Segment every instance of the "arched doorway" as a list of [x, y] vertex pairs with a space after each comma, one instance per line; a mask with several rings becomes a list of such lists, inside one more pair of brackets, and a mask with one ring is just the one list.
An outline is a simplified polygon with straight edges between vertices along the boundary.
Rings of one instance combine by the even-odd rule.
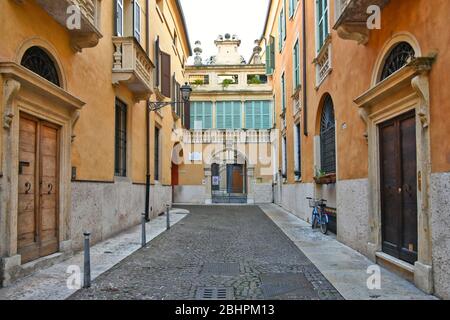
[[238, 151], [226, 149], [214, 155], [211, 166], [211, 181], [212, 203], [247, 203], [247, 170], [246, 159]]
[[327, 209], [330, 219], [329, 231], [337, 234], [337, 211], [336, 176], [337, 172], [336, 139], [336, 124], [334, 104], [332, 98], [329, 94], [325, 94], [318, 110], [316, 126], [316, 148], [317, 148], [315, 164], [316, 170], [315, 174], [316, 190], [316, 198], [322, 198], [327, 200]]

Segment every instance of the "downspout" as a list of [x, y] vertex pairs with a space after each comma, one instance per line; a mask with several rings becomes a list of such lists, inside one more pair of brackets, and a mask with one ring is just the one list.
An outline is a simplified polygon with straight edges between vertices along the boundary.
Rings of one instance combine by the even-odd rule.
[[308, 121], [307, 116], [308, 118], [307, 103], [307, 77], [306, 70], [307, 64], [306, 60], [307, 58], [306, 53], [307, 55], [306, 44], [306, 0], [303, 0], [302, 3], [302, 29], [303, 55], [303, 69], [302, 67], [303, 75], [303, 84], [302, 82], [303, 90], [303, 123], [304, 135], [308, 137]]
[[[146, 184], [145, 207], [145, 218], [148, 222], [150, 219], [150, 178], [151, 180], [150, 171], [150, 105], [148, 100], [147, 105], [145, 111], [146, 133]], [[150, 54], [150, 47], [149, 45], [150, 41], [149, 24], [149, 0], [146, 0], [146, 37], [147, 35], [146, 44], [146, 52], [149, 57]]]

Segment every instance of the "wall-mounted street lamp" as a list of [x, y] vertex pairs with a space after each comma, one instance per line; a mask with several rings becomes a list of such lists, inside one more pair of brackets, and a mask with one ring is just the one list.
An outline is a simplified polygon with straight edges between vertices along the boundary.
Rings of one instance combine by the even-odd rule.
[[[181, 96], [181, 101], [169, 101], [154, 102], [148, 101], [147, 105], [146, 116], [146, 186], [145, 209], [145, 218], [148, 222], [150, 219], [150, 188], [151, 184], [150, 161], [150, 113], [161, 109], [167, 106], [174, 106], [179, 104], [184, 105], [189, 103], [192, 90], [191, 86], [187, 83], [180, 88]], [[190, 110], [184, 110], [188, 112]]]
[[192, 89], [187, 82], [180, 89], [182, 101], [175, 102], [175, 101], [168, 102], [164, 101], [158, 102], [148, 102], [148, 107], [150, 111], [156, 111], [165, 107], [169, 105], [173, 106], [177, 104], [184, 104], [189, 102]]

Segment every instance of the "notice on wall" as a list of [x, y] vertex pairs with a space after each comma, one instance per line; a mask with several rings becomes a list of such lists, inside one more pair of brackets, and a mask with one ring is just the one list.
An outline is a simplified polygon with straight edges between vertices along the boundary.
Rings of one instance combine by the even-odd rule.
[[189, 160], [192, 161], [202, 161], [202, 153], [200, 152], [191, 152], [193, 153], [189, 153]]
[[213, 176], [212, 179], [212, 185], [216, 186], [220, 185], [220, 176]]

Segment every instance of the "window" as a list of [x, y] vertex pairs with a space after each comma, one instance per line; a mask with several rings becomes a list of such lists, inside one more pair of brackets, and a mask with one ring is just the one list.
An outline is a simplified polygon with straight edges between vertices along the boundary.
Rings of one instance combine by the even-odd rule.
[[159, 181], [160, 179], [160, 129], [157, 127], [155, 127], [155, 132], [154, 151], [154, 179], [155, 181]]
[[51, 57], [42, 49], [35, 46], [28, 49], [24, 54], [21, 61], [21, 65], [55, 85], [60, 86], [59, 76], [55, 65]]
[[320, 50], [323, 46], [327, 38], [329, 33], [328, 18], [328, 0], [316, 0], [317, 24], [316, 29], [317, 27], [317, 51], [321, 51]]
[[393, 48], [387, 57], [384, 65], [380, 80], [381, 81], [387, 78], [399, 70], [407, 64], [411, 59], [415, 57], [415, 51], [409, 43], [405, 42], [400, 42]]
[[285, 78], [285, 74], [283, 73], [281, 77], [281, 81], [282, 97], [281, 96], [282, 104], [282, 112], [284, 113], [286, 110], [286, 91]]
[[300, 85], [300, 67], [299, 48], [299, 41], [297, 40], [294, 46], [293, 53], [293, 68], [294, 74], [293, 76], [294, 90], [298, 89], [298, 88]]
[[242, 129], [242, 105], [240, 101], [228, 101], [226, 102], [216, 102], [216, 125], [217, 129]]
[[272, 101], [245, 101], [245, 129], [268, 129], [272, 128]]
[[122, 102], [118, 99], [116, 99], [115, 108], [115, 175], [121, 177], [127, 177], [127, 168], [126, 164], [127, 160], [127, 106]]
[[335, 134], [335, 121], [334, 108], [332, 100], [330, 96], [327, 96], [325, 99], [324, 106], [322, 112], [320, 128], [320, 147], [321, 167], [322, 171], [327, 174], [336, 173], [336, 157]]
[[282, 176], [283, 178], [287, 178], [287, 145], [286, 136], [283, 136], [282, 139]]
[[289, 18], [292, 18], [294, 15], [298, 2], [298, 0], [289, 0]]
[[170, 97], [171, 95], [171, 56], [161, 51], [161, 93], [166, 97]]
[[250, 74], [252, 75], [247, 75], [247, 84], [266, 84], [268, 80], [266, 75], [258, 74]]
[[275, 67], [275, 38], [272, 36], [270, 36], [269, 44], [266, 47], [266, 54], [265, 52], [266, 58], [266, 74], [268, 75], [272, 75], [274, 71]]
[[281, 52], [283, 48], [284, 42], [286, 38], [286, 26], [285, 9], [283, 4], [283, 7], [280, 12], [279, 19], [279, 51]]
[[190, 75], [189, 78], [189, 83], [192, 85], [209, 85], [209, 75]]
[[207, 102], [195, 101], [191, 102], [190, 114], [191, 112], [190, 119], [191, 122], [190, 127], [192, 129], [199, 130], [208, 129], [212, 129], [212, 102]]
[[302, 175], [301, 170], [301, 133], [300, 124], [296, 124], [294, 128], [294, 151], [295, 157], [294, 162], [295, 166], [294, 171], [295, 169], [295, 174], [296, 180], [300, 180]]
[[123, 35], [123, 25], [124, 13], [124, 9], [123, 0], [117, 0], [116, 3], [116, 36], [122, 37]]
[[238, 84], [239, 82], [239, 76], [237, 75], [218, 75], [218, 78], [219, 84], [225, 85], [223, 84]]
[[134, 8], [133, 6], [134, 17], [133, 22], [134, 20], [134, 37], [139, 41], [140, 41], [141, 33], [141, 9], [138, 0], [134, 0]]

